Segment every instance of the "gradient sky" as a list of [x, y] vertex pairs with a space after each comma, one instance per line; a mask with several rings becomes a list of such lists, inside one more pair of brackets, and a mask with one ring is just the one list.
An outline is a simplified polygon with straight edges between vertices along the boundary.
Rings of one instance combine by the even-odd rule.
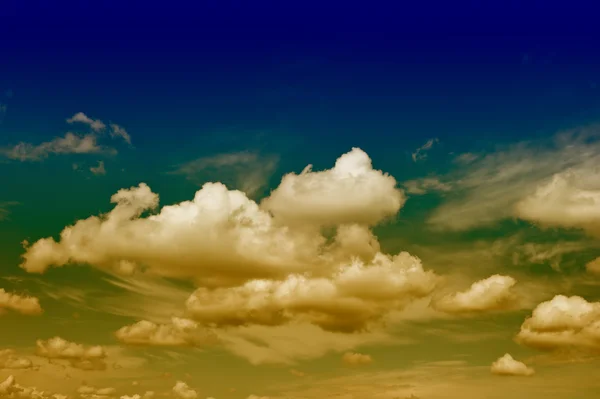
[[600, 65], [594, 8], [555, 2], [431, 2], [422, 5], [349, 3], [208, 1], [196, 6], [150, 2], [74, 2], [59, 9], [53, 2], [14, 1], [0, 9], [0, 382], [0, 397], [48, 398], [55, 393], [74, 398], [154, 397], [235, 399], [366, 398], [598, 398], [598, 354], [600, 350], [600, 139]]

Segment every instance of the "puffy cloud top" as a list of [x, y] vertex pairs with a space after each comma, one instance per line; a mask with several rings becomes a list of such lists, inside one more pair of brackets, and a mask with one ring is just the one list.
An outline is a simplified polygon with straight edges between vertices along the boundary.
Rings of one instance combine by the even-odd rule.
[[354, 148], [339, 158], [332, 169], [318, 172], [312, 171], [312, 165], [307, 166], [299, 175], [291, 173], [284, 176], [279, 187], [272, 192], [270, 196], [262, 202], [262, 206], [273, 213], [277, 219], [281, 219], [286, 224], [334, 225], [355, 223], [373, 225], [388, 217], [395, 215], [406, 201], [403, 192], [396, 187], [396, 181], [393, 177], [373, 168], [371, 160], [367, 154], [358, 148]]
[[517, 341], [525, 345], [544, 350], [552, 350], [567, 347], [576, 347], [584, 349], [600, 349], [600, 302], [588, 302], [584, 298], [577, 296], [568, 297], [563, 295], [557, 295], [552, 300], [540, 303], [533, 311], [531, 317], [525, 320], [516, 338]]
[[38, 298], [30, 296], [23, 296], [7, 292], [3, 289], [0, 288], [0, 314], [6, 310], [14, 311], [26, 315], [39, 315], [43, 313], [43, 311], [40, 305]]

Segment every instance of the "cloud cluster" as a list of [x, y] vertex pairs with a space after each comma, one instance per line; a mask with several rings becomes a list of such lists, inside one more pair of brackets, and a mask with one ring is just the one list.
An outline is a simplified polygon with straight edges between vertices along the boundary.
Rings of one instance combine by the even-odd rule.
[[54, 337], [47, 340], [36, 340], [36, 355], [46, 358], [51, 359], [65, 360], [69, 361], [72, 366], [84, 370], [101, 370], [107, 368], [104, 360], [106, 353], [103, 347], [99, 346], [89, 346], [67, 341], [59, 337]]
[[220, 327], [252, 324], [267, 325], [280, 325], [294, 320], [309, 322], [329, 331], [355, 331], [363, 329], [371, 322], [394, 310], [400, 309], [412, 300], [430, 294], [435, 287], [436, 277], [432, 272], [424, 270], [420, 260], [403, 251], [394, 257], [378, 253], [368, 265], [357, 259], [352, 262], [342, 266], [330, 277], [312, 278], [294, 274], [281, 281], [265, 280], [253, 280], [241, 286], [236, 287], [211, 289], [202, 287], [192, 294], [186, 303], [187, 310], [192, 318], [206, 324]]
[[[72, 124], [83, 124], [88, 126], [92, 133], [78, 134], [72, 132], [68, 132], [63, 136], [56, 137], [51, 140], [37, 144], [21, 142], [9, 148], [0, 149], [0, 153], [10, 159], [21, 161], [39, 161], [44, 159], [53, 154], [112, 154], [116, 153], [116, 149], [98, 144], [98, 140], [106, 130], [106, 124], [98, 119], [92, 119], [82, 112], [78, 112], [72, 117], [67, 119], [67, 123]], [[123, 127], [115, 124], [110, 124], [110, 136], [120, 138], [131, 145], [131, 137]]]
[[15, 377], [11, 375], [7, 379], [0, 383], [0, 397], [8, 399], [14, 398], [29, 399], [66, 399], [66, 396], [58, 394], [54, 394], [40, 390], [34, 387], [26, 387], [17, 383]]
[[568, 297], [563, 295], [557, 295], [552, 299], [538, 305], [533, 311], [531, 316], [524, 321], [516, 338], [517, 342], [540, 350], [555, 350], [563, 348], [574, 348], [596, 350], [600, 349], [600, 302], [588, 302], [584, 298], [577, 296]]
[[0, 315], [6, 311], [12, 311], [26, 315], [39, 315], [43, 313], [43, 311], [40, 305], [38, 298], [30, 296], [23, 296], [16, 294], [10, 293], [1, 288], [0, 289]]
[[431, 303], [438, 310], [449, 313], [465, 313], [484, 312], [510, 309], [516, 305], [518, 298], [512, 289], [516, 283], [515, 279], [509, 276], [498, 275], [494, 275], [485, 279], [473, 283], [468, 290], [444, 296], [437, 300]]
[[491, 372], [494, 374], [504, 376], [531, 376], [536, 373], [533, 368], [529, 367], [522, 362], [515, 360], [510, 354], [506, 353], [506, 354], [498, 359], [492, 363], [491, 368]]
[[123, 327], [116, 332], [117, 339], [126, 344], [135, 345], [168, 346], [202, 346], [216, 343], [218, 340], [217, 336], [211, 331], [200, 327], [196, 322], [183, 318], [173, 317], [170, 324], [159, 324], [144, 320], [138, 322], [130, 326]]
[[0, 351], [0, 369], [28, 369], [34, 366], [30, 359], [18, 356], [13, 349], [5, 349]]

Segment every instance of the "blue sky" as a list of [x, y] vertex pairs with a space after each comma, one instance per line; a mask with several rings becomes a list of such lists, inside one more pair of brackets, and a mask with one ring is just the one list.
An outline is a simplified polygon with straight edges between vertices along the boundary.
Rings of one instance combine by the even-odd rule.
[[0, 11], [0, 290], [0, 325], [12, 327], [0, 336], [0, 381], [0, 395], [16, 395], [28, 385], [78, 398], [116, 398], [150, 391], [178, 398], [334, 398], [345, 392], [348, 398], [447, 398], [449, 390], [462, 398], [596, 397], [600, 387], [589, 376], [597, 373], [600, 266], [600, 182], [597, 167], [600, 156], [600, 60], [593, 4], [554, 2], [430, 2], [425, 4], [337, 2], [203, 2], [195, 4], [147, 2], [55, 3], [26, 1], [7, 3]]

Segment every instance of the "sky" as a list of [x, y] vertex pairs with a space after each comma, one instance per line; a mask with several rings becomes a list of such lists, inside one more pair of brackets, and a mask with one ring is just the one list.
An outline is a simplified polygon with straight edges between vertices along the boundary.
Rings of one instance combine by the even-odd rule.
[[585, 399], [599, 396], [600, 308], [600, 66], [593, 6], [552, 2], [430, 2], [423, 4], [336, 2], [136, 2], [23, 2], [7, 2], [0, 11], [0, 398], [71, 399], [323, 399], [552, 398]]

